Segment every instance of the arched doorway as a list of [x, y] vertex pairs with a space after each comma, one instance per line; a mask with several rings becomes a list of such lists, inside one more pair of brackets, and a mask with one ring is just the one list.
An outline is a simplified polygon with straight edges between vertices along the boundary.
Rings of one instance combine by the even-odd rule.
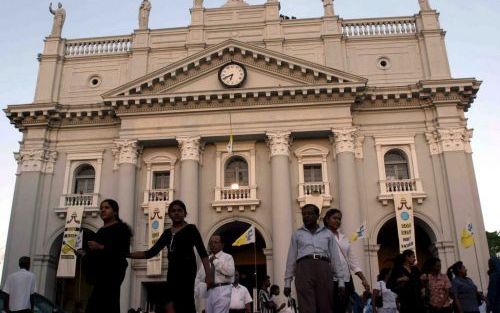
[[254, 272], [257, 272], [257, 283], [260, 284], [260, 283], [267, 272], [266, 263], [266, 258], [263, 251], [266, 247], [265, 241], [261, 233], [256, 228], [256, 243], [243, 246], [237, 247], [233, 247], [231, 244], [252, 226], [248, 223], [240, 221], [232, 221], [218, 228], [214, 233], [222, 235], [224, 242], [224, 252], [231, 254], [234, 259], [236, 268], [240, 273], [240, 283], [248, 288], [251, 293], [256, 283]]
[[[79, 313], [85, 312], [85, 307], [91, 292], [91, 287], [86, 278], [87, 260], [85, 256], [77, 256], [76, 273], [74, 278], [54, 278], [56, 282], [55, 287], [55, 303], [65, 310], [66, 312]], [[62, 242], [63, 234], [61, 234], [55, 240], [51, 247], [50, 253], [58, 263]], [[83, 228], [83, 244], [85, 247], [89, 239], [95, 237], [95, 233], [89, 229]], [[56, 270], [51, 275], [56, 275]], [[56, 269], [58, 265], [56, 262]]]
[[[377, 237], [377, 243], [380, 247], [378, 254], [378, 259], [379, 269], [392, 267], [395, 258], [399, 253], [399, 244], [396, 220], [396, 218], [392, 218], [384, 224], [380, 230]], [[432, 257], [437, 257], [437, 251], [434, 244], [436, 240], [435, 235], [427, 224], [423, 221], [421, 219], [415, 218], [415, 235], [418, 265], [420, 266], [424, 264], [426, 260]]]

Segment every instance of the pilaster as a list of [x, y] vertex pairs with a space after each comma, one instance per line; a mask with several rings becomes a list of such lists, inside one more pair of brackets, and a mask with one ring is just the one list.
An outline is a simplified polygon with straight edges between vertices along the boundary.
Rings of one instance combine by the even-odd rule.
[[131, 60], [130, 75], [131, 80], [141, 77], [145, 75], [149, 72], [149, 68], [150, 38], [150, 29], [139, 29], [134, 32], [133, 37], [132, 55]]
[[38, 59], [40, 64], [39, 69], [34, 101], [36, 103], [50, 103], [57, 102], [58, 98], [65, 52], [65, 40], [58, 37], [47, 37], [45, 41], [43, 54], [40, 55]]

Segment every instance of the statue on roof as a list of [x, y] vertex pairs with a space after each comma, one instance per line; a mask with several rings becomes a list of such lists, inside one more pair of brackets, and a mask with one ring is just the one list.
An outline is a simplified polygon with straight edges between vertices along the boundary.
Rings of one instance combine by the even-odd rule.
[[321, 0], [323, 1], [324, 11], [324, 16], [330, 17], [335, 15], [334, 10], [334, 5], [333, 0]]
[[202, 8], [203, 6], [203, 0], [194, 0], [193, 7], [194, 8]]
[[140, 7], [139, 14], [139, 29], [143, 30], [149, 28], [149, 17], [152, 6], [149, 0], [143, 0]]
[[420, 10], [423, 11], [427, 11], [432, 10], [431, 8], [428, 0], [419, 0]]
[[54, 10], [52, 7], [52, 3], [50, 3], [49, 8], [49, 12], [54, 16], [52, 30], [50, 36], [53, 37], [61, 37], [62, 30], [65, 20], [66, 16], [66, 12], [61, 3], [59, 1], [57, 9]]

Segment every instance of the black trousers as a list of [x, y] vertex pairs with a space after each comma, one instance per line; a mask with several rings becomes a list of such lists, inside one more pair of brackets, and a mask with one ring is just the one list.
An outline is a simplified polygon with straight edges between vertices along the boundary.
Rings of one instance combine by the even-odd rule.
[[229, 313], [246, 313], [246, 309], [231, 309], [230, 308]]
[[355, 290], [352, 277], [351, 275], [350, 281], [345, 283], [345, 296], [341, 297], [339, 293], [339, 289], [338, 282], [334, 282], [333, 293], [333, 313], [344, 313], [348, 310], [347, 309], [351, 296], [354, 294]]
[[95, 284], [87, 305], [86, 310], [87, 313], [120, 313], [120, 290], [121, 282], [115, 283], [114, 282], [108, 283], [102, 283]]
[[332, 282], [333, 276], [329, 262], [321, 260], [307, 259], [296, 262], [296, 278], [295, 282], [300, 313], [332, 313], [332, 298], [331, 296], [333, 287]]
[[12, 311], [9, 312], [13, 313], [30, 313], [34, 312], [30, 309], [24, 309], [26, 310]]

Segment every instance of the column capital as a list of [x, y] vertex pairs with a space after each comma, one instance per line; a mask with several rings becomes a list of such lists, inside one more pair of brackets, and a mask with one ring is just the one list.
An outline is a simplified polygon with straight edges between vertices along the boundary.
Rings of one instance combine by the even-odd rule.
[[468, 129], [465, 127], [460, 127], [458, 128], [439, 128], [433, 131], [426, 132], [425, 134], [429, 147], [431, 155], [435, 155], [440, 154], [444, 152], [457, 151], [463, 151], [467, 153], [472, 153], [470, 142], [473, 135], [473, 129]]
[[19, 152], [13, 154], [18, 164], [17, 174], [21, 174], [23, 172], [40, 172], [45, 173], [52, 174], [54, 170], [54, 165], [57, 159], [58, 153], [57, 151], [44, 148], [38, 149], [26, 149], [22, 148]]
[[114, 169], [118, 169], [118, 166], [122, 164], [128, 164], [137, 165], [137, 161], [139, 153], [140, 147], [139, 149], [137, 140], [129, 139], [115, 139], [114, 142], [114, 146], [112, 149], [112, 153], [114, 157]]
[[333, 128], [332, 130], [335, 144], [335, 148], [336, 154], [339, 154], [345, 152], [355, 153], [356, 144], [359, 148], [362, 144], [361, 140], [361, 144], [356, 140], [358, 137], [358, 129], [354, 127], [347, 127], [343, 128]]
[[268, 138], [268, 145], [270, 148], [271, 153], [271, 157], [277, 156], [279, 155], [283, 155], [288, 157], [290, 154], [290, 147], [291, 137], [290, 139], [291, 132], [287, 131], [276, 131], [272, 132], [265, 133]]
[[176, 138], [179, 144], [179, 148], [181, 152], [181, 161], [192, 160], [198, 162], [200, 161], [200, 144], [201, 136], [188, 137], [190, 136], [181, 136]]

